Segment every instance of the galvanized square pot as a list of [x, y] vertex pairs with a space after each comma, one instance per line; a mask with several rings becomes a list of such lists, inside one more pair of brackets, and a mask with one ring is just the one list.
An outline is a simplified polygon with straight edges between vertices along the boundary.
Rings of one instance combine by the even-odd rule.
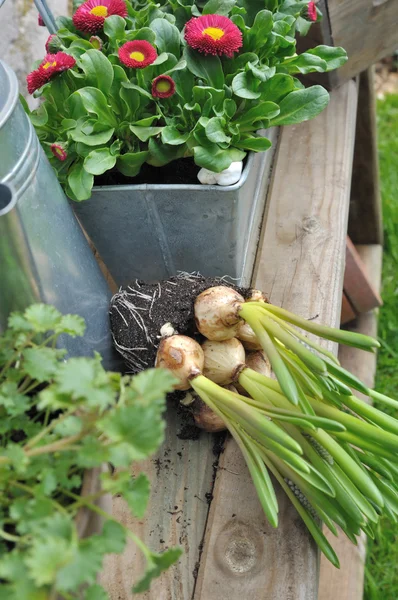
[[[207, 276], [220, 276], [227, 275], [244, 283], [249, 283], [255, 257], [273, 154], [271, 150], [260, 154], [250, 153], [240, 181], [234, 185], [226, 187], [206, 185], [127, 185], [94, 187], [92, 197], [86, 201], [72, 204], [77, 216], [118, 285], [124, 285], [135, 279], [150, 281], [165, 279], [179, 271], [193, 272], [198, 271]], [[276, 132], [272, 129], [270, 138], [276, 139]]]

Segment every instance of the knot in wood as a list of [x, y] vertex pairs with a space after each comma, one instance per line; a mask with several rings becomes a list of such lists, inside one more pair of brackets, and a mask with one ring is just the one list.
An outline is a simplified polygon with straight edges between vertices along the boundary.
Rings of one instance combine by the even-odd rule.
[[320, 228], [320, 224], [319, 219], [313, 216], [309, 216], [304, 218], [302, 224], [302, 229], [307, 233], [311, 233], [309, 234], [316, 233]]
[[231, 574], [244, 574], [258, 569], [261, 564], [261, 558], [263, 554], [263, 546], [262, 539], [254, 528], [243, 523], [229, 523], [221, 533], [215, 547], [216, 558], [222, 568]]

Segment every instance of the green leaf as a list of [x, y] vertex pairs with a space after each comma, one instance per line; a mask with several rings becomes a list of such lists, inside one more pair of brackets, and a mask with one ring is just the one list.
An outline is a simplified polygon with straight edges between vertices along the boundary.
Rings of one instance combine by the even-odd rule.
[[141, 473], [136, 477], [132, 476], [129, 470], [123, 471], [118, 470], [115, 474], [104, 473], [102, 477], [102, 489], [114, 495], [120, 495], [127, 503], [133, 514], [139, 518], [143, 518], [149, 498], [150, 490], [150, 484], [148, 479], [145, 474]]
[[246, 153], [237, 149], [231, 148], [224, 150], [215, 144], [210, 145], [205, 147], [199, 146], [194, 147], [194, 158], [197, 165], [208, 170], [219, 173], [229, 167], [234, 162], [242, 160], [246, 155]]
[[175, 127], [171, 126], [167, 126], [162, 128], [161, 139], [164, 144], [175, 145], [180, 145], [185, 143], [189, 137], [190, 133], [188, 132], [184, 133], [180, 131]]
[[280, 114], [275, 119], [271, 120], [271, 125], [288, 125], [300, 123], [313, 118], [319, 114], [329, 104], [329, 95], [327, 91], [320, 86], [312, 86], [310, 88], [294, 91], [287, 95], [280, 103]]
[[79, 542], [77, 549], [74, 549], [71, 559], [68, 562], [65, 558], [61, 569], [59, 567], [56, 577], [56, 581], [57, 589], [67, 592], [85, 583], [90, 584], [94, 584], [97, 576], [102, 566], [103, 558], [103, 554], [102, 549], [98, 543], [99, 536], [93, 536], [90, 538], [84, 539]]
[[268, 10], [262, 10], [256, 14], [254, 22], [250, 30], [245, 35], [245, 50], [259, 51], [264, 43], [268, 35], [272, 31], [274, 24], [272, 12]]
[[82, 143], [88, 146], [94, 146], [106, 144], [112, 137], [114, 133], [115, 129], [111, 128], [101, 132], [88, 135], [86, 135], [78, 126], [76, 129], [70, 132], [70, 136], [74, 141]]
[[272, 145], [271, 141], [266, 138], [262, 137], [253, 137], [255, 136], [242, 139], [238, 142], [234, 143], [236, 147], [257, 152], [262, 152], [268, 150]]
[[96, 545], [100, 547], [103, 554], [121, 553], [124, 549], [126, 542], [126, 532], [123, 525], [113, 520], [107, 520], [104, 524], [101, 534], [93, 537], [96, 541]]
[[[85, 600], [109, 600], [109, 598], [108, 594], [104, 589], [103, 587], [98, 584], [95, 584], [91, 586], [85, 591]], [[104, 22], [106, 23], [108, 19]]]
[[317, 56], [314, 56], [308, 53], [304, 53], [300, 55], [287, 60], [281, 64], [282, 70], [287, 70], [291, 74], [299, 73], [304, 74], [315, 72], [325, 72], [327, 69], [327, 63], [323, 60]]
[[87, 406], [105, 408], [114, 397], [114, 390], [108, 376], [97, 359], [82, 358], [71, 358], [65, 363], [60, 365], [55, 379], [57, 386], [57, 391], [69, 396], [71, 401], [85, 400]]
[[166, 570], [180, 558], [182, 551], [180, 548], [171, 548], [160, 554], [150, 553], [148, 559], [144, 576], [142, 578], [133, 588], [133, 593], [141, 593], [146, 591], [149, 589], [152, 579], [158, 577], [162, 572]]
[[79, 162], [74, 164], [68, 176], [68, 184], [74, 196], [77, 201], [82, 201], [90, 198], [94, 181], [93, 175], [88, 173], [84, 168], [83, 162]]
[[195, 84], [194, 76], [188, 69], [184, 69], [173, 73], [173, 78], [176, 85], [176, 91], [179, 97], [185, 102], [190, 102], [192, 98], [193, 94], [193, 88]]
[[44, 540], [41, 536], [33, 538], [25, 561], [29, 575], [38, 586], [52, 584], [56, 577], [57, 573], [73, 556], [73, 550], [70, 540], [57, 536], [53, 536], [47, 535]]
[[45, 333], [54, 329], [60, 323], [62, 316], [60, 312], [55, 307], [44, 304], [33, 304], [25, 310], [24, 315], [25, 319], [33, 326], [35, 331], [39, 333]]
[[112, 15], [105, 18], [103, 29], [105, 34], [108, 38], [114, 42], [124, 40], [125, 34], [126, 23], [125, 19], [117, 15]]
[[184, 50], [184, 59], [186, 60], [188, 69], [195, 75], [203, 79], [211, 86], [217, 89], [223, 89], [224, 83], [224, 76], [221, 62], [219, 56], [204, 55], [199, 53], [187, 46]]
[[321, 45], [306, 51], [306, 54], [317, 56], [326, 62], [327, 66], [326, 71], [330, 71], [336, 69], [340, 67], [346, 63], [348, 59], [346, 51], [340, 47], [332, 47], [324, 45]]
[[149, 140], [148, 147], [150, 155], [147, 162], [155, 166], [162, 166], [167, 164], [183, 156], [186, 149], [184, 145], [172, 145], [164, 144], [160, 141], [152, 137]]
[[260, 86], [262, 100], [271, 101], [277, 104], [280, 104], [281, 100], [285, 97], [291, 92], [295, 90], [295, 85], [294, 78], [287, 74], [283, 74], [277, 73], [276, 75]]
[[100, 175], [107, 171], [111, 169], [115, 166], [117, 158], [112, 155], [109, 148], [102, 148], [97, 150], [93, 150], [84, 160], [84, 169], [89, 173], [93, 175]]
[[41, 382], [52, 379], [58, 368], [58, 360], [57, 353], [54, 349], [46, 347], [41, 348], [28, 348], [23, 351], [24, 362], [23, 365], [24, 370], [31, 378]]
[[48, 122], [48, 115], [45, 103], [42, 103], [37, 109], [31, 112], [29, 116], [31, 121], [35, 128], [36, 127], [40, 127], [46, 125]]
[[226, 135], [224, 131], [226, 124], [225, 119], [220, 117], [214, 117], [209, 119], [208, 123], [206, 124], [205, 129], [206, 135], [209, 140], [214, 143], [228, 143], [231, 141], [231, 137]]
[[137, 85], [130, 82], [131, 81], [126, 82], [122, 81], [122, 87], [128, 89], [136, 90], [137, 91], [142, 95], [151, 100], [154, 101], [154, 99], [151, 94], [144, 89]]
[[206, 15], [207, 14], [216, 14], [226, 16], [228, 16], [231, 10], [236, 4], [236, 0], [209, 0], [205, 5], [203, 9], [202, 14]]
[[251, 72], [242, 72], [237, 74], [234, 78], [232, 82], [232, 89], [235, 95], [242, 98], [249, 99], [257, 99], [261, 97], [261, 93], [258, 89], [258, 83], [254, 77]]
[[117, 169], [124, 175], [130, 177], [135, 177], [139, 172], [143, 163], [147, 160], [149, 154], [148, 150], [143, 152], [127, 153], [122, 155], [118, 157], [116, 165]]
[[61, 320], [55, 328], [55, 333], [64, 333], [70, 335], [71, 337], [82, 336], [84, 335], [86, 328], [85, 320], [81, 317], [77, 315], [68, 314], [62, 316]]
[[181, 53], [180, 48], [180, 33], [177, 27], [165, 19], [163, 18], [156, 18], [151, 23], [151, 29], [155, 32], [156, 38], [156, 46], [161, 53], [170, 53], [179, 58]]
[[106, 97], [100, 90], [93, 87], [86, 87], [74, 92], [72, 96], [76, 95], [80, 97], [85, 108], [89, 113], [93, 113], [97, 115], [101, 123], [108, 124], [112, 127], [118, 126], [115, 117], [107, 103]]
[[234, 122], [238, 123], [241, 125], [249, 124], [253, 124], [257, 121], [260, 121], [266, 119], [271, 119], [277, 116], [280, 111], [279, 107], [276, 103], [272, 102], [259, 102], [257, 105], [241, 114], [237, 116], [236, 120]]
[[[90, 49], [81, 56], [79, 64], [86, 76], [85, 82], [87, 86], [91, 86], [100, 90], [106, 95], [108, 95], [112, 86], [114, 74], [112, 65], [102, 51]], [[104, 21], [107, 23], [108, 19]]]
[[143, 127], [132, 125], [130, 125], [130, 130], [143, 142], [149, 141], [148, 140], [148, 139], [161, 133], [163, 129], [163, 127]]

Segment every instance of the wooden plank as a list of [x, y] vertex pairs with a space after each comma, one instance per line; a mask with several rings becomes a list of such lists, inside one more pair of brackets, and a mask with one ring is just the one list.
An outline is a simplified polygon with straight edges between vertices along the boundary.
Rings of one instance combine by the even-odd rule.
[[[268, 201], [258, 259], [253, 282], [267, 293], [271, 301], [308, 317], [317, 317], [321, 321], [334, 325], [339, 323], [344, 268], [345, 246], [355, 128], [357, 90], [353, 81], [332, 93], [330, 107], [315, 120], [282, 130]], [[277, 493], [280, 507], [280, 527], [273, 531], [266, 521], [244, 462], [233, 440], [229, 438], [217, 473], [194, 600], [277, 600], [316, 600], [318, 584], [318, 555], [317, 550], [301, 520], [279, 488]]]
[[347, 297], [344, 291], [343, 290], [342, 301], [341, 310], [340, 325], [343, 325], [350, 322], [351, 321], [356, 318], [356, 314]]
[[349, 59], [347, 63], [339, 69], [337, 74], [339, 82], [346, 81], [362, 72], [383, 57], [393, 54], [398, 45], [398, 2], [394, 0], [328, 0], [327, 5], [333, 41], [335, 46], [342, 46], [346, 49]]
[[381, 305], [382, 301], [378, 292], [372, 283], [367, 271], [366, 267], [354, 245], [347, 236], [346, 251], [346, 262], [344, 278], [344, 293], [356, 314], [365, 313]]
[[[140, 464], [140, 469], [147, 474], [151, 482], [151, 495], [145, 518], [141, 520], [133, 518], [129, 509], [119, 497], [113, 498], [113, 515], [143, 539], [152, 550], [161, 551], [171, 546], [180, 545], [185, 553], [178, 563], [153, 582], [150, 592], [139, 595], [144, 600], [185, 600], [191, 598], [194, 582], [194, 573], [200, 553], [202, 539], [208, 512], [208, 497], [213, 485], [213, 465], [215, 458], [213, 452], [214, 436], [201, 432], [198, 440], [182, 440], [177, 435], [183, 425], [174, 402], [168, 405], [166, 440], [158, 454], [152, 459]], [[143, 571], [144, 565], [141, 554], [130, 540], [122, 556], [110, 554], [105, 561], [101, 581], [112, 600], [131, 600], [136, 597], [131, 592], [132, 584], [138, 580]]]
[[[335, 569], [326, 559], [321, 558], [319, 600], [362, 600], [363, 596], [364, 567], [365, 559], [365, 536], [361, 537], [357, 547], [352, 544], [341, 531], [338, 540], [325, 529], [324, 533], [333, 545], [339, 557], [341, 566], [340, 570]], [[376, 354], [363, 352], [355, 348], [341, 347], [339, 353], [339, 358], [343, 366], [361, 379], [369, 386], [373, 386], [377, 359]], [[357, 249], [368, 271], [375, 288], [380, 290], [380, 285], [382, 258], [382, 245], [370, 245], [368, 246], [358, 246]], [[373, 311], [359, 316], [349, 329], [372, 336], [377, 336], [377, 313]]]
[[[373, 67], [361, 73], [359, 85], [358, 110], [352, 181], [350, 211], [349, 225], [348, 229], [350, 237], [354, 244], [382, 244], [383, 240], [381, 221], [381, 202], [379, 178], [379, 171], [377, 145], [376, 104], [374, 84], [374, 69]], [[398, 32], [398, 15], [397, 13], [396, 27]], [[398, 45], [398, 33], [397, 34], [397, 47]]]

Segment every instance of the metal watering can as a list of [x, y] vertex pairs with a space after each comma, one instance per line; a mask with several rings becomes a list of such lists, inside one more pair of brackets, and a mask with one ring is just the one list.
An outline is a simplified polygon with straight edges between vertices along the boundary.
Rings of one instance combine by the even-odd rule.
[[102, 355], [105, 368], [117, 369], [120, 363], [114, 350], [109, 327], [108, 306], [111, 293], [80, 227], [58, 182], [57, 178], [44, 153], [30, 121], [19, 101], [17, 77], [10, 68], [0, 61], [0, 330], [5, 327], [9, 313], [14, 310], [22, 310], [35, 301], [54, 305], [61, 313], [77, 313], [86, 320], [87, 329], [84, 337], [73, 339], [64, 335], [61, 343], [70, 356], [91, 356], [95, 350]]

